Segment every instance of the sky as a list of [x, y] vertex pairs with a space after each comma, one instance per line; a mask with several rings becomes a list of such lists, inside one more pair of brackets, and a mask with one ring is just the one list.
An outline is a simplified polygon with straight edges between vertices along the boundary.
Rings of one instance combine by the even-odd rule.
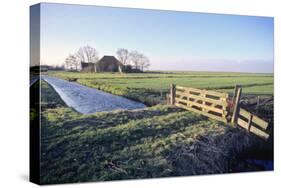
[[272, 73], [274, 60], [274, 37], [273, 39], [274, 23], [273, 18], [269, 17], [245, 16], [169, 11], [105, 7], [43, 3], [41, 6], [41, 28], [40, 33], [41, 57], [41, 63], [51, 65], [58, 65], [63, 63], [68, 54], [77, 52], [80, 46], [90, 45], [98, 51], [100, 59], [104, 55], [116, 55], [117, 48], [125, 48], [129, 50], [136, 50], [147, 56], [150, 60], [151, 65], [149, 70], [171, 70], [194, 71], [213, 71], [236, 72], [261, 72]]

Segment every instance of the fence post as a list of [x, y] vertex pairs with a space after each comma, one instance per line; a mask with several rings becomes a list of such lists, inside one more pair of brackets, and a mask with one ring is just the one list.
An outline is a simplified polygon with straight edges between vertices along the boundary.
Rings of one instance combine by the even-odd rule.
[[256, 110], [256, 114], [260, 113], [259, 112], [260, 100], [260, 96], [257, 96], [257, 101]]
[[[206, 93], [204, 89], [201, 94], [202, 97], [206, 98]], [[205, 107], [206, 103], [203, 99], [202, 104], [203, 105], [204, 105]], [[204, 108], [202, 108], [202, 111], [204, 112], [208, 111]]]
[[172, 84], [170, 86], [170, 104], [173, 105], [175, 104], [175, 86], [176, 85]]
[[233, 109], [233, 113], [231, 121], [231, 123], [233, 123], [237, 122], [237, 120], [239, 112], [239, 104], [241, 96], [242, 90], [242, 88], [238, 85], [236, 85], [235, 88], [233, 99], [234, 108]]
[[250, 132], [251, 126], [253, 115], [251, 113], [250, 116], [248, 120], [248, 125], [247, 123], [248, 127], [248, 132]]
[[168, 92], [166, 95], [167, 106], [168, 105], [170, 104], [170, 96]]

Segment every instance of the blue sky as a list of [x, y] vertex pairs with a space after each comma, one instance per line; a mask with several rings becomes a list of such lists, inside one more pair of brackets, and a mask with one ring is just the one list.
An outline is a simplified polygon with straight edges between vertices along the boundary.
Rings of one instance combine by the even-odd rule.
[[182, 70], [205, 71], [224, 71], [247, 72], [273, 72], [274, 47], [273, 30], [273, 18], [268, 17], [240, 16], [169, 11], [136, 9], [103, 7], [74, 5], [52, 4], [41, 4], [41, 61], [45, 64], [62, 64], [66, 56], [70, 53], [74, 53], [78, 50], [80, 46], [89, 45], [96, 48], [101, 58], [104, 55], [115, 55], [118, 48], [126, 48], [130, 50], [137, 50], [149, 57], [151, 64], [150, 70]]

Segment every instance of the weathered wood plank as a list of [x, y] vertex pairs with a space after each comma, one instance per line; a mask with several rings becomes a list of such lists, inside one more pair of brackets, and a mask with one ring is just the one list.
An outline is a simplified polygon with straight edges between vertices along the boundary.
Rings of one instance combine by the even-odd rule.
[[247, 130], [248, 130], [248, 123], [245, 121], [239, 118], [237, 120], [237, 124]]
[[176, 88], [175, 90], [176, 86], [173, 84], [171, 84], [170, 87], [170, 104], [173, 105], [174, 105], [175, 96]]
[[179, 102], [186, 103], [187, 105], [188, 102], [189, 101], [181, 98], [176, 97], [175, 100], [175, 102]]
[[176, 91], [180, 90], [184, 91], [188, 91], [188, 88], [186, 87], [178, 86], [177, 84], [176, 89]]
[[216, 120], [219, 121], [226, 123], [227, 123], [227, 119], [222, 117], [217, 116], [212, 114], [210, 114], [206, 112], [201, 111], [187, 106], [180, 104], [176, 102], [175, 105], [181, 108], [187, 109], [187, 110], [195, 112], [208, 117]]
[[228, 105], [226, 101], [221, 101], [215, 100], [208, 98], [194, 95], [190, 95], [189, 98], [197, 100], [202, 100], [204, 102], [212, 103], [212, 105], [210, 106], [219, 105], [223, 107], [227, 107], [227, 105]]
[[190, 92], [199, 93], [201, 94], [204, 90], [195, 88], [188, 87], [190, 88], [186, 88], [186, 89], [190, 94]]
[[234, 123], [237, 121], [239, 114], [239, 108], [240, 108], [239, 104], [242, 92], [242, 88], [238, 86], [236, 87], [235, 88], [235, 95], [234, 93], [235, 98], [232, 100], [236, 101], [234, 103], [234, 107], [232, 117], [231, 122]]
[[166, 94], [167, 105], [171, 104], [170, 103], [170, 94]]
[[[203, 98], [206, 98], [206, 94], [204, 93], [206, 93], [203, 89], [203, 92], [201, 94]], [[204, 107], [203, 109], [202, 107], [202, 111], [207, 112], [208, 112], [208, 109]], [[206, 103], [204, 99], [202, 102], [203, 107], [204, 106], [206, 106]], [[193, 102], [198, 102], [198, 99], [195, 101]]]
[[176, 102], [180, 102], [188, 104], [186, 105], [189, 106], [195, 106], [206, 110], [207, 111], [211, 111], [216, 112], [222, 114], [220, 115], [227, 114], [223, 112], [226, 112], [222, 109], [219, 109], [211, 106], [203, 105], [205, 104], [200, 104], [196, 102], [189, 101], [184, 99], [178, 98], [176, 96], [175, 100]]
[[228, 94], [226, 93], [218, 92], [216, 91], [206, 90], [206, 94], [209, 95], [218, 97], [223, 98], [228, 98]]
[[252, 120], [256, 125], [257, 123], [257, 127], [258, 126], [265, 130], [267, 129], [269, 123], [258, 117], [254, 115], [253, 116]]
[[193, 105], [199, 107], [203, 109], [207, 109], [206, 110], [215, 112], [219, 113], [223, 115], [224, 111], [225, 110], [220, 109], [210, 106], [208, 106], [203, 104], [195, 103], [197, 102], [188, 101], [188, 104]]
[[240, 108], [239, 111], [239, 115], [240, 115], [248, 119], [250, 118], [251, 115], [252, 114], [242, 108]]
[[260, 137], [264, 139], [268, 139], [269, 138], [269, 134], [259, 129], [254, 126], [251, 126], [250, 131], [251, 132]]
[[177, 90], [182, 90], [190, 92], [190, 91], [198, 93], [202, 93], [203, 91], [207, 94], [205, 95], [209, 95], [217, 97], [227, 98], [228, 96], [228, 94], [226, 93], [214, 91], [202, 89], [200, 89], [189, 87], [176, 86], [176, 90], [179, 89]]
[[[252, 122], [253, 122], [258, 126], [265, 130], [266, 130], [268, 126], [268, 122], [267, 122], [260, 118], [255, 115], [252, 115]], [[251, 117], [251, 113], [241, 108], [240, 107], [239, 114], [240, 115], [248, 119]]]
[[253, 117], [251, 113], [249, 120], [248, 118], [248, 130], [249, 132], [252, 125], [252, 117]]
[[250, 129], [249, 129], [248, 122], [245, 121], [239, 118], [238, 117], [237, 124], [250, 132], [251, 132], [256, 135], [264, 139], [268, 139], [269, 135], [269, 134], [259, 129], [252, 125], [250, 127]]
[[226, 107], [227, 105], [227, 101], [225, 100], [219, 100], [203, 97], [198, 95], [194, 95], [190, 93], [190, 94], [184, 92], [176, 91], [176, 95], [182, 96], [183, 97], [187, 97], [200, 100], [211, 103], [218, 105], [220, 105]]
[[[208, 91], [210, 90], [192, 88], [188, 87], [176, 86], [175, 89], [176, 92], [175, 97], [175, 105], [182, 108], [195, 112], [199, 113], [208, 117], [215, 119], [219, 121], [227, 122], [226, 115], [227, 113], [226, 108], [228, 104], [227, 105], [227, 100], [228, 94], [214, 91]], [[209, 111], [219, 113], [221, 115], [211, 114]], [[220, 107], [215, 107], [215, 106], [219, 106]], [[185, 98], [186, 96], [186, 99], [182, 99]], [[192, 99], [193, 101], [189, 100]], [[200, 109], [195, 109], [198, 108]]]

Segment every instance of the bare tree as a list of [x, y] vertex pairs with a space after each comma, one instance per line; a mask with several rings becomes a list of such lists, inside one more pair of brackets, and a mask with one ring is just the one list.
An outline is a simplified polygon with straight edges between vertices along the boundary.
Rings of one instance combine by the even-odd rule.
[[74, 70], [78, 71], [76, 70], [78, 70], [79, 63], [77, 58], [76, 55], [72, 54], [69, 54], [65, 60], [65, 64], [67, 69]]
[[141, 70], [144, 71], [144, 69], [145, 69], [149, 68], [150, 64], [150, 62], [148, 58], [142, 54], [140, 54], [140, 58], [139, 65]]
[[129, 59], [130, 55], [129, 57], [129, 52], [128, 50], [123, 48], [119, 48], [116, 53], [119, 60], [123, 65], [127, 65], [129, 63]]
[[130, 57], [130, 58], [132, 65], [135, 69], [139, 69], [140, 67], [139, 68], [140, 64], [140, 57], [141, 59], [140, 54], [138, 51], [133, 51], [129, 53]]
[[90, 63], [88, 62], [95, 63], [98, 59], [98, 53], [96, 49], [88, 45], [86, 46], [80, 47], [77, 53], [76, 54], [77, 58], [81, 61], [86, 62]]
[[146, 56], [142, 54], [137, 51], [134, 51], [130, 52], [130, 59], [134, 68], [137, 69], [142, 70], [142, 71], [150, 66], [149, 60]]
[[68, 69], [72, 69], [72, 64], [70, 59], [69, 56], [67, 56], [64, 62], [65, 62], [65, 67]]

